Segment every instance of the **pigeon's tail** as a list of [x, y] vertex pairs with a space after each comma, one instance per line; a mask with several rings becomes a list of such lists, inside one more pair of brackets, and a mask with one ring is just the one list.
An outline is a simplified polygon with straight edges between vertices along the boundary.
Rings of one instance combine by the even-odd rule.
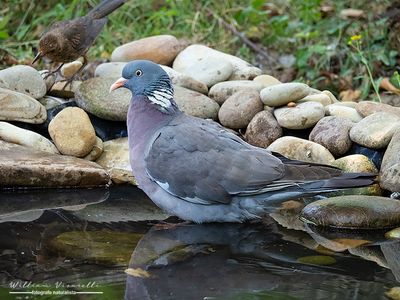
[[304, 183], [293, 183], [287, 186], [277, 190], [267, 189], [260, 193], [249, 195], [243, 195], [237, 198], [239, 200], [240, 206], [253, 216], [260, 216], [276, 211], [276, 209], [282, 205], [282, 202], [300, 198], [306, 198], [318, 196], [322, 196], [326, 193], [334, 192], [350, 188], [357, 188], [371, 185], [377, 181], [377, 175], [370, 173], [344, 173], [339, 176], [327, 179], [319, 180]]
[[305, 191], [315, 193], [322, 192], [326, 192], [343, 189], [350, 188], [354, 188], [359, 187], [368, 186], [376, 182], [377, 178], [377, 175], [372, 173], [343, 173], [342, 175], [328, 179], [307, 183], [302, 186]]
[[88, 13], [88, 17], [90, 17], [94, 19], [101, 19], [105, 17], [121, 6], [127, 1], [125, 0], [104, 0], [95, 7]]

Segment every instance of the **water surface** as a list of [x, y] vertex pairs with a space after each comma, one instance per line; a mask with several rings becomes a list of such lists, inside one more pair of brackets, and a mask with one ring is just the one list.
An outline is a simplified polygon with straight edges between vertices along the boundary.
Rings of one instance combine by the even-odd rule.
[[307, 232], [284, 228], [271, 219], [263, 223], [243, 224], [208, 224], [200, 225], [184, 223], [163, 213], [136, 187], [122, 186], [109, 189], [76, 190], [14, 191], [0, 193], [0, 299], [233, 299], [386, 299], [384, 294], [391, 288], [399, 285], [395, 278], [400, 279], [399, 242], [385, 241], [381, 232], [366, 233], [343, 233]]

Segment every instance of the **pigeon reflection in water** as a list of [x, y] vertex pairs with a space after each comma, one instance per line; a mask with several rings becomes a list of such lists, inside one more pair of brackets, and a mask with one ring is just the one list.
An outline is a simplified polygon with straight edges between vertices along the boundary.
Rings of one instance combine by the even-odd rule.
[[[363, 291], [368, 290], [372, 297], [380, 297], [385, 286], [390, 280], [377, 264], [359, 259], [347, 253], [331, 253], [332, 259], [336, 263], [325, 265], [308, 265], [301, 262], [301, 257], [325, 256], [321, 253], [303, 246], [312, 243], [312, 238], [303, 231], [285, 230], [276, 225], [248, 224], [193, 224], [189, 225], [179, 225], [166, 229], [155, 226], [141, 239], [132, 254], [128, 270], [125, 299], [202, 299], [206, 297], [218, 297], [215, 299], [240, 299], [233, 296], [252, 291], [274, 292], [283, 293], [287, 298], [314, 299], [321, 295], [327, 298], [347, 299], [363, 295]], [[358, 292], [351, 286], [356, 282], [359, 287]]]

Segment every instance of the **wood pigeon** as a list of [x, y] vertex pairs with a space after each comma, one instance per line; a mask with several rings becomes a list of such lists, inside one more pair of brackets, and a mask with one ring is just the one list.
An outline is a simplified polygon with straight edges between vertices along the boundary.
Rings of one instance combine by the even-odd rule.
[[127, 116], [130, 162], [139, 187], [147, 194], [152, 201], [162, 209], [185, 220], [198, 223], [209, 222], [241, 222], [252, 219], [258, 219], [270, 212], [273, 205], [288, 199], [319, 194], [345, 188], [365, 186], [374, 183], [375, 174], [353, 173], [344, 173], [335, 167], [292, 160], [247, 143], [215, 122], [187, 115], [180, 111], [175, 101], [172, 83], [165, 71], [157, 64], [144, 60], [136, 60], [127, 64], [122, 71], [122, 77], [111, 86], [110, 91], [123, 87], [128, 89], [133, 93]]

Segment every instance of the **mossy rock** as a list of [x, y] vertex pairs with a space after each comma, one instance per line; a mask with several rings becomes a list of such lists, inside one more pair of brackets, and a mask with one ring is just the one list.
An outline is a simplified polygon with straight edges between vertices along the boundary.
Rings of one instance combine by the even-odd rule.
[[340, 196], [316, 201], [306, 206], [302, 211], [300, 215], [301, 220], [306, 223], [312, 224], [316, 226], [355, 229], [373, 229], [392, 228], [400, 225], [400, 201], [388, 198], [375, 196], [370, 196], [353, 195], [349, 196]]

